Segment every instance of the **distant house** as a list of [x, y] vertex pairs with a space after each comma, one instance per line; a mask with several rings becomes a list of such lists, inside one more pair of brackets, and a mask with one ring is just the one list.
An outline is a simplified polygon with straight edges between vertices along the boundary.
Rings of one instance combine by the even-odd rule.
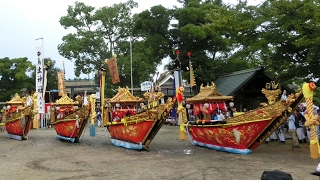
[[[87, 93], [87, 95], [94, 94], [94, 93], [99, 92], [99, 85], [95, 84], [94, 85], [94, 80], [84, 79], [77, 79], [73, 80], [65, 80], [66, 93], [67, 93], [69, 97], [74, 98], [78, 95], [80, 94], [84, 94], [85, 90]], [[60, 97], [58, 94], [58, 90], [52, 89], [50, 91], [46, 91], [45, 96], [46, 103], [51, 102], [53, 102], [60, 98]]]
[[[167, 97], [171, 97], [175, 96], [174, 82], [174, 78], [173, 74], [169, 71], [167, 71], [159, 75], [158, 83], [161, 89], [162, 93], [166, 94], [165, 95], [165, 100]], [[185, 91], [184, 96], [187, 97], [191, 97], [193, 96], [193, 92], [191, 86], [187, 84], [184, 84]]]
[[[261, 102], [267, 102], [265, 95], [261, 92], [262, 88], [266, 88], [266, 83], [270, 83], [271, 81], [275, 81], [271, 76], [266, 73], [264, 67], [259, 67], [235, 72], [228, 74], [219, 76], [215, 82], [217, 91], [224, 95], [227, 95], [235, 97], [233, 101], [238, 111], [242, 111], [244, 107], [248, 109], [246, 110], [254, 109], [259, 107]], [[286, 90], [288, 94], [294, 93], [294, 91], [278, 82], [281, 86], [281, 90]]]

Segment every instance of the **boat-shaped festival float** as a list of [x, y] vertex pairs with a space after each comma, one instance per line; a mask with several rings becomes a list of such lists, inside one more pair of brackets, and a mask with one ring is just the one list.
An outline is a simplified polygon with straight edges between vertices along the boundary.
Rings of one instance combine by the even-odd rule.
[[218, 112], [222, 113], [227, 112], [226, 101], [232, 100], [233, 96], [225, 96], [217, 92], [215, 84], [205, 86], [201, 85], [200, 87], [200, 91], [196, 96], [186, 99], [186, 103], [193, 105], [194, 110], [195, 120], [185, 124], [187, 133], [192, 144], [195, 145], [226, 152], [242, 154], [249, 154], [261, 144], [292, 114], [292, 110], [296, 108], [303, 98], [303, 95], [301, 91], [297, 93], [288, 95], [287, 99], [280, 99], [279, 96], [281, 92], [279, 84], [274, 82], [267, 83], [266, 88], [262, 88], [262, 92], [266, 97], [268, 101], [267, 103], [261, 103], [261, 107], [239, 115], [227, 118], [223, 120], [213, 120], [212, 115]]
[[[143, 104], [144, 99], [138, 97], [134, 97], [130, 92], [128, 88], [119, 88], [117, 94], [113, 98], [105, 100], [106, 104], [105, 113], [108, 113], [103, 117], [107, 119], [107, 128], [111, 136], [111, 141], [113, 145], [130, 149], [139, 150], [143, 149], [147, 149], [149, 145], [165, 121], [168, 114], [174, 105], [177, 99], [169, 97], [165, 103], [161, 104], [158, 103], [159, 101], [164, 95], [161, 91], [153, 90], [148, 91], [144, 95], [148, 102], [147, 106]], [[138, 102], [140, 106], [139, 111], [137, 107]]]
[[33, 102], [35, 101], [37, 97], [36, 93], [31, 97], [32, 96], [27, 96], [22, 98], [16, 93], [10, 101], [5, 102], [2, 110], [0, 111], [3, 113], [2, 122], [7, 132], [7, 137], [10, 138], [18, 140], [24, 140], [28, 139], [28, 134], [30, 130], [33, 117], [36, 113], [35, 111], [36, 107], [36, 103]]
[[89, 121], [90, 115], [95, 115], [95, 96], [94, 94], [87, 96], [85, 91], [83, 98], [82, 96], [77, 96], [75, 101], [68, 96], [65, 90], [64, 80], [64, 76], [63, 72], [58, 72], [58, 83], [60, 86], [58, 87], [59, 91], [62, 95], [60, 98], [53, 103], [51, 103], [50, 112], [50, 124], [53, 125], [56, 132], [56, 139], [66, 140], [72, 142], [79, 142], [83, 135], [85, 130], [85, 128]]

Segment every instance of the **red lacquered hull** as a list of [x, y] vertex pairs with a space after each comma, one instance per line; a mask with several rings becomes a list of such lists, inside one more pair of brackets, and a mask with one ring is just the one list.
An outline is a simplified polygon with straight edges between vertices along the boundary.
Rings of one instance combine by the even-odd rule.
[[[236, 125], [228, 127], [214, 126], [192, 126], [188, 127], [190, 135], [191, 135], [193, 140], [208, 145], [212, 145], [230, 148], [239, 149], [246, 149], [249, 145], [253, 143], [253, 142], [269, 124], [271, 120], [265, 120], [263, 121], [253, 122]], [[235, 129], [240, 135], [240, 140], [237, 144], [234, 133]]]
[[27, 136], [28, 132], [30, 131], [31, 125], [31, 118], [30, 120], [28, 116], [25, 116], [25, 118], [24, 122], [21, 122], [20, 119], [18, 119], [14, 121], [7, 122], [5, 125], [6, 131], [10, 134], [21, 136]]
[[149, 120], [151, 121], [138, 122], [140, 123], [127, 125], [122, 124], [109, 126], [109, 131], [112, 138], [128, 142], [135, 143], [141, 143], [144, 141], [151, 130], [153, 126], [156, 121], [155, 121]]
[[71, 138], [76, 138], [77, 134], [79, 130], [79, 129], [76, 125], [76, 120], [69, 120], [67, 121], [61, 121], [55, 124], [54, 123], [54, 127], [56, 131], [57, 135], [58, 135]]

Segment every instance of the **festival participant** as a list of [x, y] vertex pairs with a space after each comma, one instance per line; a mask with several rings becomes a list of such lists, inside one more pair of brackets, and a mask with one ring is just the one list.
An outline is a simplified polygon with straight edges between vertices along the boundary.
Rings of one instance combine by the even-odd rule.
[[288, 131], [291, 137], [292, 137], [293, 145], [294, 148], [300, 148], [299, 143], [296, 132], [295, 120], [295, 116], [292, 114], [288, 119], [288, 129], [289, 127]]
[[270, 141], [270, 137], [268, 137], [265, 142], [267, 145]]
[[99, 108], [98, 110], [97, 117], [98, 123], [98, 127], [102, 126], [101, 125], [102, 120], [102, 116]]
[[283, 143], [284, 145], [285, 141], [285, 135], [284, 124], [282, 124], [278, 129], [277, 133], [279, 137], [280, 143]]
[[[279, 137], [280, 143], [285, 143], [285, 135], [284, 124], [283, 124], [280, 126], [279, 127], [277, 131], [277, 133]], [[285, 89], [282, 94], [281, 99], [282, 101], [286, 101], [287, 99], [287, 94]]]
[[275, 131], [269, 136], [271, 137], [269, 137], [271, 141], [277, 141], [277, 139], [278, 139]]
[[221, 110], [218, 110], [217, 116], [219, 121], [222, 121], [226, 118], [225, 117]]
[[281, 95], [281, 100], [286, 101], [287, 99], [287, 95], [286, 90], [284, 90], [282, 96]]
[[294, 114], [293, 112], [295, 120], [296, 131], [298, 138], [299, 142], [302, 143], [306, 143], [306, 139], [304, 138], [306, 138], [304, 132], [304, 124], [306, 120], [305, 120], [304, 116], [300, 113], [298, 109], [295, 109]]

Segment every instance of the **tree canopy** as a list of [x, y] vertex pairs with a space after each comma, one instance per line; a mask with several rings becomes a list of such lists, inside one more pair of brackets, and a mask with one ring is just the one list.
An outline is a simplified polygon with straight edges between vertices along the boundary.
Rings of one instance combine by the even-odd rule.
[[69, 6], [67, 10], [67, 15], [60, 18], [60, 23], [65, 29], [74, 28], [77, 32], [68, 34], [62, 38], [63, 43], [58, 46], [59, 53], [67, 59], [74, 61], [75, 65], [75, 75], [78, 76], [82, 73], [87, 74], [93, 71], [97, 71], [104, 60], [112, 57], [117, 40], [128, 39], [131, 26], [132, 26], [131, 9], [138, 5], [132, 0], [127, 1], [129, 2], [116, 4], [110, 7], [102, 7], [98, 9], [80, 2], [76, 2], [74, 6]]
[[10, 59], [7, 57], [0, 59], [0, 101], [7, 101], [11, 99], [15, 93], [19, 94], [22, 88], [27, 88], [30, 92], [35, 89], [35, 81], [33, 77], [32, 79], [32, 72], [35, 68], [35, 66], [26, 58], [20, 58]]
[[115, 4], [109, 7], [102, 7], [98, 9], [76, 1], [74, 6], [68, 7], [66, 16], [61, 17], [60, 24], [66, 28], [73, 28], [77, 31], [62, 37], [63, 43], [57, 47], [61, 55], [75, 62], [77, 76], [81, 73], [87, 74], [92, 71], [98, 71], [103, 59], [111, 57], [113, 53], [118, 53], [118, 62], [121, 79], [121, 86], [130, 85], [130, 40], [132, 45], [132, 58], [134, 83], [135, 87], [140, 83], [148, 78], [150, 73], [155, 73], [156, 67], [164, 58], [169, 58], [170, 62], [167, 66], [168, 70], [172, 70], [171, 60], [176, 59], [175, 50], [180, 50], [179, 60], [180, 59], [184, 76], [187, 80], [189, 59], [186, 52], [190, 52], [197, 84], [206, 83], [216, 79], [219, 75], [258, 66], [265, 66], [269, 73], [278, 80], [285, 83], [300, 82], [312, 77], [320, 77], [320, 72], [316, 69], [320, 66], [319, 48], [320, 42], [318, 29], [320, 25], [320, 5], [318, 1], [312, 0], [266, 0], [256, 6], [248, 5], [246, 1], [240, 1], [236, 4], [227, 4], [220, 0], [178, 0], [182, 7], [166, 8], [160, 5], [154, 6], [137, 14], [132, 14], [131, 10], [139, 4], [131, 0], [127, 2]]

